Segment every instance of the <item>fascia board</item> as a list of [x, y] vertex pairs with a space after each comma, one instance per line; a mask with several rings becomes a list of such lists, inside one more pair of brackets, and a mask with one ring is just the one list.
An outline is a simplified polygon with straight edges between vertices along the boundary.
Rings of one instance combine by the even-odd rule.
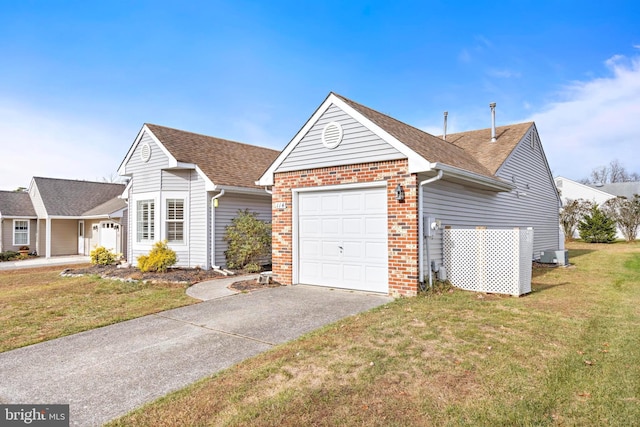
[[333, 104], [334, 104], [370, 130], [401, 153], [407, 157], [409, 165], [409, 172], [413, 173], [429, 171], [431, 163], [374, 123], [345, 102], [332, 93], [330, 94], [281, 153], [258, 181], [256, 181], [256, 185], [265, 186], [272, 186], [274, 183], [274, 173], [312, 127], [327, 110]]
[[505, 181], [500, 180], [482, 175], [471, 172], [467, 170], [439, 163], [432, 164], [432, 169], [441, 170], [445, 173], [445, 177], [448, 176], [457, 178], [477, 184], [492, 189], [500, 191], [511, 191], [515, 189], [514, 185]]
[[179, 162], [177, 160], [167, 149], [164, 145], [147, 126], [148, 125], [144, 124], [130, 148], [121, 164], [118, 169], [118, 174], [122, 176], [128, 176], [126, 169], [126, 165], [134, 153], [136, 148], [140, 142], [145, 132], [147, 132], [151, 138], [161, 150], [165, 154], [169, 160], [169, 167], [178, 167]]

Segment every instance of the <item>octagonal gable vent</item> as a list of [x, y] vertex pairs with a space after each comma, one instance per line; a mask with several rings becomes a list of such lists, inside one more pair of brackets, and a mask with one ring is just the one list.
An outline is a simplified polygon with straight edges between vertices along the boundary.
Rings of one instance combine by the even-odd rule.
[[335, 122], [329, 122], [324, 128], [322, 132], [322, 141], [324, 146], [330, 149], [336, 148], [341, 142], [343, 138], [343, 131], [342, 127], [339, 123]]
[[151, 148], [149, 144], [145, 142], [142, 146], [141, 149], [140, 154], [141, 160], [145, 163], [149, 161], [151, 154]]

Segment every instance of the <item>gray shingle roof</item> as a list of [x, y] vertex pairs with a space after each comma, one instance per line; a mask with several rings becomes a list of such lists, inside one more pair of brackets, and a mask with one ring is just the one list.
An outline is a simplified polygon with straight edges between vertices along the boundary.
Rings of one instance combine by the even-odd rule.
[[126, 185], [120, 184], [73, 180], [35, 177], [33, 179], [38, 189], [41, 196], [48, 215], [61, 216], [81, 216], [86, 212], [122, 194]]
[[122, 198], [116, 197], [102, 204], [83, 213], [83, 216], [96, 216], [109, 215], [127, 207], [126, 203]]
[[611, 183], [599, 185], [589, 185], [592, 187], [605, 192], [613, 195], [626, 197], [628, 199], [632, 199], [636, 193], [640, 195], [640, 182], [620, 182], [618, 183]]
[[433, 163], [441, 163], [479, 174], [492, 177], [533, 124], [532, 122], [506, 126], [496, 127], [497, 142], [490, 143], [490, 129], [478, 130], [447, 135], [446, 141], [391, 117], [362, 105], [340, 95], [333, 93], [335, 95], [418, 154]]
[[0, 191], [0, 215], [4, 216], [29, 217], [33, 217], [37, 216], [28, 193], [24, 192]]
[[179, 130], [152, 124], [145, 124], [174, 157], [180, 162], [196, 164], [207, 176], [216, 185], [258, 188], [255, 183], [279, 154], [279, 151], [204, 135]]

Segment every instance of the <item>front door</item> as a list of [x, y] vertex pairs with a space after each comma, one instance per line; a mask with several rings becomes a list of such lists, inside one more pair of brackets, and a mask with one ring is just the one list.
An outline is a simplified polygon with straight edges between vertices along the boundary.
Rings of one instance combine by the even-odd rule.
[[78, 224], [78, 254], [83, 255], [85, 254], [85, 225], [84, 220], [80, 220]]

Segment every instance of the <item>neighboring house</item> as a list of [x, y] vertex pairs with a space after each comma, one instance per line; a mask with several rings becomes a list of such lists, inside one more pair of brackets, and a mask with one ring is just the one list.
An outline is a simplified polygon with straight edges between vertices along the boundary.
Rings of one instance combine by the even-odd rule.
[[525, 123], [448, 135], [444, 140], [331, 92], [324, 101], [259, 180], [258, 185], [273, 187], [273, 268], [275, 279], [284, 284], [310, 284], [404, 295], [416, 295], [420, 282], [428, 279], [432, 266], [438, 267], [443, 261], [442, 228], [470, 228], [483, 226], [493, 228], [534, 227], [533, 259], [543, 250], [560, 247], [558, 214], [560, 202], [535, 124]]
[[20, 191], [0, 191], [0, 252], [11, 251], [17, 252], [21, 246], [31, 246], [36, 240], [36, 225], [37, 217], [30, 197], [28, 193]]
[[271, 196], [261, 187], [256, 185], [255, 181], [277, 156], [278, 151], [151, 124], [144, 124], [118, 169], [119, 175], [131, 177], [124, 196], [128, 199], [129, 209], [128, 246], [127, 259], [135, 265], [137, 257], [148, 253], [155, 242], [166, 239], [179, 258], [176, 266], [208, 268], [226, 267], [225, 252], [227, 246], [223, 239], [225, 229], [237, 215], [239, 210], [247, 209], [258, 214], [258, 219], [271, 222]]
[[[632, 199], [635, 194], [640, 194], [640, 182], [626, 182], [602, 184], [583, 184], [564, 177], [557, 177], [554, 179], [560, 196], [563, 201], [581, 199], [592, 202], [600, 206], [610, 199], [612, 199], [618, 196]], [[625, 237], [618, 228], [616, 238], [622, 239]], [[574, 238], [580, 237], [577, 230]]]
[[116, 252], [122, 251], [121, 228], [120, 220], [126, 207], [125, 202], [119, 198], [126, 186], [118, 184], [38, 177], [34, 177], [27, 192], [0, 192], [0, 216], [2, 220], [1, 250], [16, 250], [21, 246], [28, 246], [30, 251], [46, 257], [65, 255], [88, 255], [93, 247], [104, 246]]

